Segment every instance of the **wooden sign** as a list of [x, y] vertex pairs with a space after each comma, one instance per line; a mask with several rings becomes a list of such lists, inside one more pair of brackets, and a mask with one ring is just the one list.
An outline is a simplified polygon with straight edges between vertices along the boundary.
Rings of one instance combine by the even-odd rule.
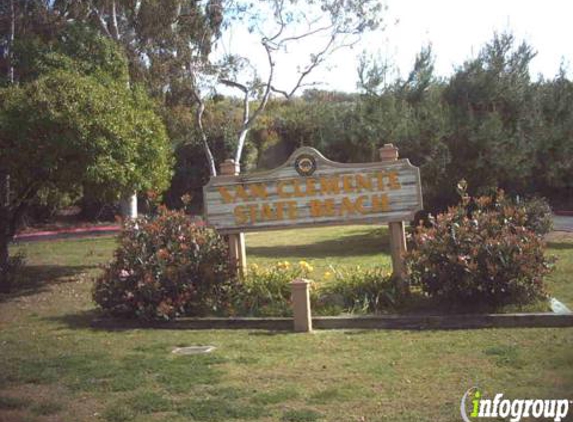
[[330, 161], [313, 148], [303, 147], [295, 151], [284, 165], [270, 171], [241, 175], [223, 175], [212, 178], [204, 188], [205, 213], [208, 223], [223, 233], [232, 233], [302, 227], [364, 223], [385, 223], [412, 220], [416, 211], [422, 209], [421, 184], [419, 170], [406, 159], [392, 161], [355, 164], [346, 164]]

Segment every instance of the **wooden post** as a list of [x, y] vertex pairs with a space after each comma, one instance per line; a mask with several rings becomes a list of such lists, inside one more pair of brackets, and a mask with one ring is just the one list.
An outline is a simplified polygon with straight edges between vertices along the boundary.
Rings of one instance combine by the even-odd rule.
[[[244, 233], [240, 232], [241, 233], [229, 234], [227, 237], [228, 241], [229, 257], [230, 264], [234, 266], [240, 274], [246, 274], [246, 250]], [[240, 172], [240, 164], [235, 162], [233, 159], [227, 159], [222, 163], [220, 168], [221, 176], [237, 176]]]
[[293, 311], [294, 332], [312, 332], [312, 321], [310, 301], [310, 281], [305, 279], [296, 279], [291, 282], [292, 295]]
[[[402, 280], [405, 276], [405, 269], [403, 257], [404, 253], [407, 251], [404, 221], [399, 222], [393, 222], [389, 223], [390, 247], [393, 269], [393, 274]], [[384, 144], [383, 148], [379, 148], [380, 161], [387, 162], [396, 161], [398, 158], [398, 149], [392, 144]]]

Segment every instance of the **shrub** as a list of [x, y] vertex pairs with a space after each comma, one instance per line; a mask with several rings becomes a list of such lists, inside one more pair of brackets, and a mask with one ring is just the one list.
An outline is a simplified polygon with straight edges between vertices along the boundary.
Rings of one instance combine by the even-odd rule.
[[385, 268], [363, 269], [357, 267], [346, 269], [333, 269], [325, 274], [327, 280], [319, 285], [315, 307], [319, 313], [328, 314], [344, 312], [349, 313], [378, 313], [396, 308], [402, 302], [403, 294], [398, 283]]
[[426, 294], [455, 304], [496, 307], [507, 304], [528, 304], [546, 295], [542, 276], [548, 273], [551, 261], [544, 257], [544, 244], [541, 238], [527, 228], [528, 216], [525, 207], [510, 205], [500, 190], [495, 197], [468, 198], [465, 194], [465, 188], [462, 184], [463, 198], [461, 204], [430, 220], [430, 227], [418, 226], [413, 235], [413, 250], [407, 254], [406, 259], [410, 281], [413, 285], [419, 285]]
[[226, 313], [230, 305], [231, 290], [237, 285], [228, 264], [227, 251], [225, 242], [215, 231], [200, 224], [195, 224], [183, 213], [161, 209], [156, 217], [144, 217], [125, 223], [119, 239], [120, 245], [115, 253], [114, 259], [94, 285], [93, 298], [100, 307], [116, 315], [135, 317], [146, 319], [168, 319], [183, 315], [201, 315]]
[[550, 232], [553, 228], [552, 210], [546, 199], [538, 197], [533, 197], [526, 199], [516, 199], [514, 204], [518, 207], [523, 207], [526, 215], [526, 220], [524, 225], [538, 235], [542, 236]]
[[292, 316], [291, 286], [290, 284], [295, 278], [307, 277], [313, 272], [313, 268], [303, 260], [296, 266], [286, 261], [278, 263], [267, 269], [260, 267], [256, 264], [251, 265], [239, 288], [236, 292], [234, 303], [235, 303], [234, 309], [237, 314], [245, 316]]

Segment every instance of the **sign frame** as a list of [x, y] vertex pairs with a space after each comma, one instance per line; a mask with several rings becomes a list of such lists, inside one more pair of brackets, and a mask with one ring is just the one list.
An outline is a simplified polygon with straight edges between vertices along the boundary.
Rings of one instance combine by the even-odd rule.
[[[310, 147], [301, 147], [294, 151], [283, 164], [273, 169], [264, 171], [244, 174], [238, 174], [237, 167], [233, 173], [222, 172], [219, 176], [212, 177], [203, 188], [204, 200], [204, 211], [207, 222], [215, 228], [220, 234], [235, 234], [239, 233], [300, 228], [365, 224], [384, 224], [412, 220], [417, 212], [423, 208], [422, 188], [419, 168], [412, 165], [407, 158], [397, 159], [397, 149], [396, 157], [375, 162], [363, 163], [340, 163], [328, 159], [317, 150]], [[410, 204], [406, 209], [395, 211], [382, 211], [373, 215], [361, 215], [348, 218], [334, 218], [327, 220], [317, 218], [313, 220], [284, 220], [280, 223], [272, 224], [257, 223], [253, 225], [236, 225], [232, 227], [213, 224], [211, 199], [219, 187], [234, 187], [255, 184], [274, 184], [284, 181], [298, 179], [303, 181], [309, 178], [315, 178], [334, 176], [354, 175], [373, 171], [403, 173], [400, 183], [400, 191], [405, 185], [408, 191], [407, 195], [391, 191], [387, 192], [393, 206], [400, 203], [400, 197], [407, 197]], [[298, 201], [304, 201], [309, 199], [304, 197], [299, 197]], [[353, 196], [348, 193], [341, 195]]]

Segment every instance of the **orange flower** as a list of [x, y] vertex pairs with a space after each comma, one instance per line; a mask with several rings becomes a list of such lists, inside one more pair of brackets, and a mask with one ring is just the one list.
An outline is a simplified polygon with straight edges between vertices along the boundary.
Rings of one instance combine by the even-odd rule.
[[157, 256], [161, 259], [167, 259], [169, 257], [169, 253], [164, 247], [157, 252]]

